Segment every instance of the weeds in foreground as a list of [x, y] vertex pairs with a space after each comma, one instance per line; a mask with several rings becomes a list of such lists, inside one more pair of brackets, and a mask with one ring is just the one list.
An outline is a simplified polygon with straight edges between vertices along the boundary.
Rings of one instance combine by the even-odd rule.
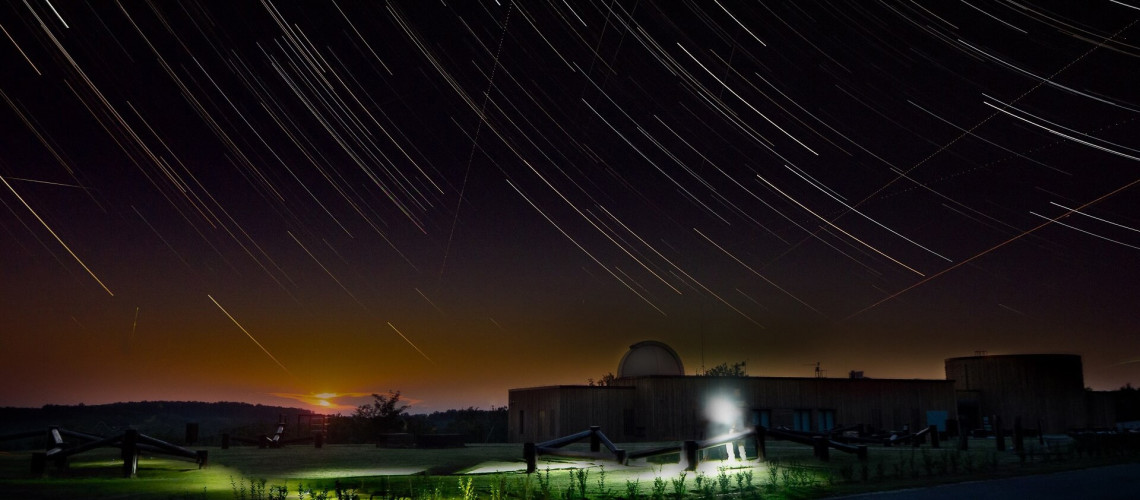
[[550, 470], [548, 466], [544, 472], [537, 473], [537, 478], [539, 489], [540, 500], [551, 500], [551, 489]]
[[652, 490], [651, 500], [664, 500], [668, 484], [666, 480], [660, 476], [655, 477]]
[[639, 478], [635, 480], [626, 480], [626, 498], [629, 500], [637, 500], [640, 495], [639, 493], [640, 487], [639, 482]]
[[686, 492], [685, 483], [687, 473], [682, 472], [670, 480], [673, 487], [673, 494], [676, 500], [683, 500]]
[[588, 497], [586, 496], [587, 486], [587, 481], [589, 473], [589, 470], [585, 468], [580, 468], [578, 469], [571, 469], [571, 473], [572, 481], [576, 480], [576, 482], [580, 498], [584, 500]]
[[465, 478], [459, 478], [459, 485], [458, 485], [462, 500], [475, 500], [477, 496], [473, 482], [473, 477], [467, 477]]

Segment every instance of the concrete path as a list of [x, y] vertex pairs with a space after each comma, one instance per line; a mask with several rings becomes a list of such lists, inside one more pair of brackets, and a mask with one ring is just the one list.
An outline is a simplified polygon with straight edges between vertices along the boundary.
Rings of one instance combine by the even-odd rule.
[[872, 493], [841, 497], [845, 499], [890, 500], [910, 499], [931, 500], [949, 500], [968, 499], [972, 500], [1011, 499], [1041, 500], [1046, 499], [1140, 499], [1140, 464], [1122, 464], [1117, 465], [1040, 475], [1026, 476], [988, 481], [979, 481], [903, 490]]

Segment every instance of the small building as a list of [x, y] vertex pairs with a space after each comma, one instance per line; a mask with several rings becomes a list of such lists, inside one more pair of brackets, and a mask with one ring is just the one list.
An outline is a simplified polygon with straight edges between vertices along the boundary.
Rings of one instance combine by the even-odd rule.
[[648, 341], [632, 345], [619, 364], [617, 377], [607, 386], [569, 385], [515, 389], [509, 391], [508, 439], [513, 442], [539, 442], [578, 432], [597, 424], [615, 442], [696, 440], [745, 426], [785, 427], [802, 431], [823, 431], [845, 425], [863, 424], [875, 429], [912, 431], [933, 424], [943, 431], [948, 420], [958, 418], [954, 381], [902, 379], [686, 376], [679, 356], [666, 344]]
[[1085, 390], [1081, 357], [1073, 354], [1013, 354], [1009, 355], [982, 355], [945, 359], [946, 378], [954, 381], [958, 400], [957, 409], [965, 429], [992, 429], [994, 416], [1001, 416], [1003, 428], [1011, 428], [1019, 417], [1024, 428], [1039, 429], [1048, 433], [1064, 432], [1071, 429], [1107, 426], [1114, 420], [1113, 407], [1105, 394]]

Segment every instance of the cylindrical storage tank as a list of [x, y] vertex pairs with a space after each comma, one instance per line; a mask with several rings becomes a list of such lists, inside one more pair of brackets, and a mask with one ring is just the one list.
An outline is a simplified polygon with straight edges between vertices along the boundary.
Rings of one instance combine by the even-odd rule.
[[1040, 424], [1044, 432], [1063, 432], [1069, 429], [1087, 427], [1082, 363], [1079, 355], [1065, 354], [1019, 354], [1015, 355], [988, 355], [945, 359], [946, 379], [954, 381], [959, 400], [959, 413], [971, 428], [982, 428], [982, 419], [999, 415], [1005, 423], [1011, 423], [1019, 416], [1026, 428], [1033, 429]]

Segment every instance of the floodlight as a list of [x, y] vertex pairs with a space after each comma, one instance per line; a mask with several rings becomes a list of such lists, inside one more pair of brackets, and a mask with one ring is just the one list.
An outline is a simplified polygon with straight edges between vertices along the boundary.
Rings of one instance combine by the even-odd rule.
[[706, 417], [712, 422], [732, 427], [740, 423], [741, 416], [741, 411], [739, 407], [725, 396], [715, 396], [710, 399], [706, 409]]

